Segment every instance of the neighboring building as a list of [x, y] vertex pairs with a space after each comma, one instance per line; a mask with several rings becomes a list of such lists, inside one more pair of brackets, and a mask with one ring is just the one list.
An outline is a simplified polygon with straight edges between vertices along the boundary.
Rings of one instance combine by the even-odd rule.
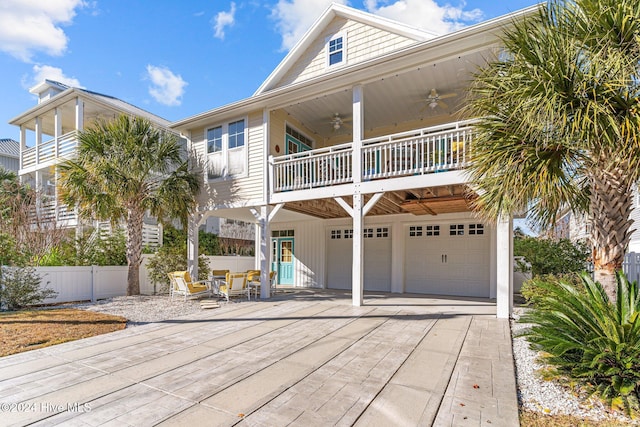
[[19, 143], [12, 139], [0, 139], [0, 168], [15, 172], [17, 175], [19, 168]]
[[[587, 217], [583, 214], [577, 215], [569, 211], [562, 215], [558, 223], [561, 224], [566, 224], [566, 232], [559, 234], [556, 232], [557, 237], [565, 237], [575, 242], [581, 240], [585, 241], [588, 240], [590, 231]], [[630, 215], [630, 220], [634, 222], [631, 227], [632, 232], [627, 253], [640, 253], [640, 231], [637, 230], [640, 225], [640, 192], [637, 185], [633, 187], [632, 196], [633, 209]], [[558, 226], [555, 230], [559, 230]]]
[[[123, 113], [148, 118], [155, 126], [168, 130], [169, 122], [164, 119], [116, 98], [84, 89], [71, 87], [51, 80], [46, 80], [29, 90], [38, 97], [38, 104], [34, 107], [11, 120], [9, 123], [20, 127], [19, 158], [19, 176], [22, 182], [29, 184], [38, 190], [40, 201], [39, 215], [42, 220], [55, 220], [58, 225], [64, 227], [77, 227], [81, 225], [76, 212], [60, 202], [58, 198], [56, 185], [58, 164], [74, 155], [77, 144], [77, 133], [96, 119], [112, 119]], [[144, 244], [151, 246], [161, 244], [161, 234], [156, 221], [152, 218], [146, 218], [143, 233]], [[93, 224], [97, 231], [107, 224]]]
[[224, 218], [212, 217], [208, 217], [203, 227], [204, 231], [218, 235], [220, 237], [225, 238], [255, 241], [255, 227], [254, 223]]
[[354, 306], [363, 303], [363, 290], [496, 298], [498, 317], [508, 317], [512, 302], [512, 226], [508, 218], [495, 225], [486, 223], [470, 212], [469, 202], [476, 196], [465, 171], [468, 149], [473, 143], [473, 118], [459, 114], [470, 78], [478, 66], [501, 51], [500, 33], [520, 15], [534, 11], [536, 7], [440, 36], [341, 5], [332, 4], [258, 89], [253, 96], [173, 123], [171, 127], [189, 139], [189, 146], [207, 158], [208, 169], [199, 209], [189, 228], [190, 269], [197, 270], [197, 227], [212, 216], [256, 223], [259, 231], [256, 246], [263, 276], [262, 297], [269, 295], [265, 272], [274, 269], [279, 284], [352, 290]]

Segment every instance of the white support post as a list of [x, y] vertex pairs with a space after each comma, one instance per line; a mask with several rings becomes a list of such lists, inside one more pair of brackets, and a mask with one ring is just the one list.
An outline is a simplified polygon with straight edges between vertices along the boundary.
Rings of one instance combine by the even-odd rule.
[[62, 134], [62, 125], [61, 110], [57, 106], [54, 110], [54, 140], [55, 158], [57, 159], [59, 156], [59, 140]]
[[187, 240], [187, 269], [193, 280], [198, 280], [198, 255], [199, 233], [198, 233], [201, 214], [195, 214], [188, 219]]
[[513, 242], [512, 219], [510, 216], [501, 215], [498, 219], [496, 226], [496, 278], [497, 284], [496, 307], [496, 312], [497, 318], [510, 318], [513, 302], [513, 273], [512, 250]]
[[270, 228], [270, 223], [273, 219], [275, 215], [285, 204], [279, 204], [271, 208], [267, 205], [261, 206], [259, 210], [253, 208], [249, 209], [257, 221], [256, 226], [256, 269], [260, 270], [261, 274], [260, 279], [261, 284], [260, 299], [267, 299], [271, 297], [270, 270], [271, 261], [270, 240], [271, 233]]
[[356, 184], [362, 182], [362, 142], [364, 131], [364, 125], [363, 121], [364, 115], [363, 106], [364, 108], [363, 89], [362, 85], [357, 85], [353, 87], [352, 100], [352, 119], [353, 141], [353, 160], [352, 164], [353, 170], [353, 180]]
[[353, 196], [353, 255], [352, 278], [352, 302], [354, 306], [363, 306], [363, 301], [364, 270], [363, 223], [364, 218], [363, 211], [362, 195], [356, 192]]
[[265, 205], [260, 207], [260, 214], [259, 223], [260, 233], [259, 235], [260, 239], [259, 243], [260, 249], [259, 253], [260, 269], [261, 274], [260, 279], [261, 284], [260, 289], [260, 299], [267, 299], [271, 297], [270, 274], [270, 258], [271, 254], [270, 249], [270, 221], [269, 206]]
[[76, 100], [75, 111], [75, 126], [76, 130], [80, 131], [84, 129], [84, 104], [81, 98], [77, 96]]
[[403, 284], [404, 286], [404, 241], [403, 234], [405, 231], [402, 224], [394, 221], [391, 231], [391, 293], [403, 293], [404, 291]]
[[36, 116], [35, 121], [35, 164], [39, 166], [39, 160], [40, 148], [42, 141], [42, 125], [41, 118]]
[[[352, 217], [353, 227], [353, 239], [352, 294], [352, 304], [355, 306], [363, 306], [364, 276], [364, 253], [363, 226], [365, 211], [363, 204], [363, 196], [360, 189], [363, 174], [362, 169], [362, 141], [364, 133], [364, 97], [362, 85], [355, 85], [352, 90], [352, 102], [353, 158], [352, 162], [354, 187], [353, 202], [350, 210], [348, 204], [340, 198], [335, 199]], [[376, 203], [379, 197], [375, 196], [373, 202], [368, 204], [366, 208], [368, 210]]]
[[20, 144], [19, 149], [20, 147], [19, 154], [19, 169], [25, 168], [24, 167], [24, 152], [27, 148], [26, 143], [26, 129], [23, 124], [20, 127]]

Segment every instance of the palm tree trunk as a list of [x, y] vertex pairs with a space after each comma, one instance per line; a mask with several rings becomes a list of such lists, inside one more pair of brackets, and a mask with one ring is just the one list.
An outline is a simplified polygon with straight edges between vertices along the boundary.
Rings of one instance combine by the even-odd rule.
[[594, 279], [602, 284], [612, 303], [616, 301], [616, 281], [615, 272], [621, 269], [629, 242], [631, 233], [630, 228], [633, 221], [629, 217], [633, 208], [632, 203], [631, 186], [628, 182], [626, 174], [622, 173], [624, 168], [608, 171], [604, 168], [594, 170], [591, 179], [591, 192], [589, 215], [592, 228], [591, 235], [592, 255], [594, 267]]
[[137, 207], [128, 209], [127, 217], [127, 236], [126, 255], [128, 264], [127, 291], [128, 296], [140, 294], [139, 269], [141, 263], [142, 245], [142, 233], [144, 210], [140, 208]]

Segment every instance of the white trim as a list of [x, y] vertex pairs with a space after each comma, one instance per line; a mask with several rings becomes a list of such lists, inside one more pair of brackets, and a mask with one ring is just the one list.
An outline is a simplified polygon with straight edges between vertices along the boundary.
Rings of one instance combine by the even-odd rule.
[[[344, 66], [348, 63], [347, 50], [347, 31], [340, 31], [332, 36], [325, 38], [325, 69], [332, 69]], [[341, 61], [331, 64], [330, 59], [332, 52], [330, 52], [330, 43], [338, 39], [342, 39], [341, 43], [342, 45], [340, 52], [342, 55]]]
[[[302, 135], [312, 143], [310, 146], [311, 149], [315, 149], [317, 144], [315, 139], [308, 136], [307, 132], [300, 131], [298, 126], [294, 125], [289, 121], [285, 119], [284, 124], [283, 134], [285, 137], [285, 143], [287, 135], [291, 136], [295, 138], [293, 135], [289, 135], [286, 128], [289, 127], [293, 129], [297, 132]], [[288, 148], [283, 146], [283, 154], [287, 152]], [[307, 145], [304, 141], [297, 140], [303, 143]]]
[[[248, 162], [249, 152], [249, 124], [248, 115], [228, 120], [222, 123], [218, 123], [214, 125], [205, 126], [203, 131], [204, 151], [207, 163], [210, 155], [220, 155], [222, 158], [222, 171], [221, 176], [213, 178], [209, 178], [208, 171], [205, 171], [205, 182], [220, 182], [229, 179], [245, 178], [249, 175], [248, 170], [249, 160]], [[244, 140], [242, 148], [237, 147], [229, 148], [229, 124], [244, 121]], [[216, 128], [221, 128], [222, 133], [221, 138], [222, 150], [211, 153], [208, 152], [208, 131]], [[243, 168], [243, 172], [239, 174], [229, 174], [229, 157], [230, 153], [244, 151]]]
[[513, 244], [512, 217], [501, 215], [497, 221], [496, 230], [496, 312], [497, 318], [509, 318], [511, 314], [513, 301], [513, 265], [512, 248]]
[[282, 78], [295, 63], [306, 51], [332, 20], [338, 16], [359, 22], [412, 39], [418, 42], [426, 41], [437, 36], [436, 34], [423, 30], [408, 26], [399, 22], [391, 20], [375, 15], [335, 3], [332, 3], [325, 11], [315, 22], [281, 62], [273, 71], [253, 95], [261, 94], [271, 89], [273, 85]]

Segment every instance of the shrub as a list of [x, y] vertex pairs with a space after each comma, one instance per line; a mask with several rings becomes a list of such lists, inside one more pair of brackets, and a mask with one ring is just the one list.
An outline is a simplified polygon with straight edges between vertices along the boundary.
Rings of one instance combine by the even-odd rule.
[[579, 291], [583, 291], [582, 280], [580, 275], [576, 273], [568, 273], [556, 275], [552, 274], [536, 276], [525, 281], [522, 286], [520, 293], [525, 299], [529, 305], [535, 305], [539, 308], [544, 307], [544, 297], [548, 296], [547, 285], [550, 282], [557, 282], [562, 281], [574, 287]]
[[36, 273], [34, 268], [30, 267], [22, 267], [20, 268], [0, 268], [0, 307], [10, 310], [14, 310], [22, 308], [26, 306], [40, 303], [47, 298], [54, 297], [58, 294], [54, 290], [40, 286], [41, 279]]
[[584, 242], [574, 243], [567, 239], [554, 240], [527, 236], [514, 238], [514, 256], [523, 256], [531, 266], [531, 272], [533, 276], [549, 274], [561, 274], [584, 271], [589, 254], [589, 250]]
[[[183, 271], [187, 269], [187, 257], [186, 248], [166, 246], [162, 246], [156, 253], [147, 263], [147, 270], [149, 275], [149, 279], [154, 283], [154, 293], [168, 293], [169, 285], [168, 273], [175, 271]], [[208, 262], [204, 256], [198, 257], [198, 280], [208, 280], [209, 270]]]
[[93, 245], [87, 250], [89, 265], [110, 266], [123, 265], [127, 265], [126, 252], [126, 236], [124, 230], [118, 229], [116, 232], [112, 233], [105, 238], [97, 239]]
[[75, 239], [68, 239], [57, 246], [52, 248], [39, 259], [37, 263], [40, 266], [65, 266], [63, 265], [80, 266], [99, 265], [99, 266], [122, 265], [127, 265], [126, 254], [126, 237], [123, 230], [119, 229], [103, 238], [99, 238], [93, 239], [88, 236]]
[[542, 358], [556, 368], [559, 373], [579, 383], [587, 390], [605, 399], [611, 406], [624, 408], [628, 414], [633, 415], [638, 411], [638, 398], [640, 391], [640, 294], [636, 282], [629, 282], [621, 271], [617, 275], [617, 303], [611, 303], [601, 284], [593, 281], [586, 273], [581, 276], [583, 291], [564, 281], [539, 282], [539, 286], [547, 292], [541, 296], [542, 304], [533, 309], [521, 318], [521, 322], [532, 323], [532, 327], [524, 333], [534, 349], [544, 352]]
[[0, 233], [0, 266], [5, 265], [23, 265], [28, 257], [19, 249], [15, 239], [11, 235], [1, 232]]

